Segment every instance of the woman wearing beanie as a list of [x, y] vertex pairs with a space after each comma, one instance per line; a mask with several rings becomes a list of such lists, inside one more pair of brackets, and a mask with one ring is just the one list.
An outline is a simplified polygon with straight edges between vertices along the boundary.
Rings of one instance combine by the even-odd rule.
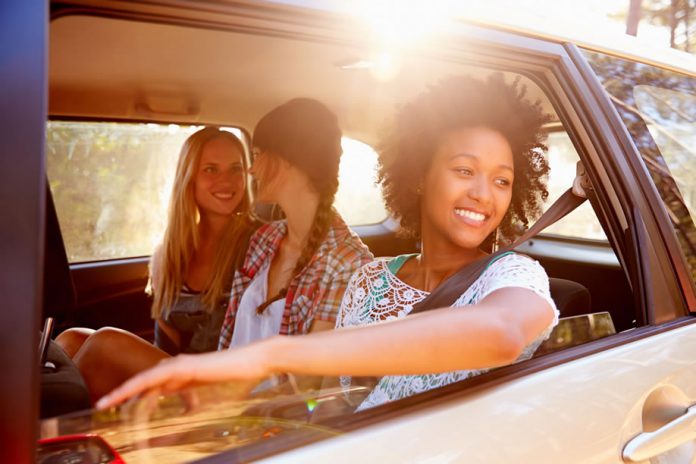
[[254, 160], [251, 172], [257, 182], [257, 201], [278, 204], [287, 219], [264, 225], [252, 236], [243, 266], [235, 273], [229, 305], [220, 336], [219, 349], [242, 346], [273, 335], [292, 335], [333, 328], [344, 292], [353, 273], [364, 264], [372, 260], [370, 251], [346, 225], [332, 205], [338, 185], [338, 173], [341, 150], [341, 133], [336, 116], [321, 103], [313, 99], [296, 98], [272, 110], [259, 121], [253, 133]]

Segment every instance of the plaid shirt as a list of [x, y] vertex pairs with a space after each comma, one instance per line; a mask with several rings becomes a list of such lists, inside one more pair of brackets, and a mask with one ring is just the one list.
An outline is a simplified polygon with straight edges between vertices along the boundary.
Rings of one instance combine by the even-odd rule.
[[[308, 264], [290, 283], [285, 300], [285, 305], [280, 328], [280, 335], [306, 334], [315, 319], [323, 321], [335, 322], [344, 292], [353, 273], [363, 265], [371, 261], [373, 256], [357, 235], [348, 228], [340, 217], [336, 215], [325, 238]], [[218, 350], [229, 348], [232, 339], [236, 315], [242, 296], [257, 272], [272, 261], [287, 230], [286, 221], [278, 221], [264, 225], [252, 236], [243, 266], [235, 272], [230, 295], [230, 300], [220, 334]]]

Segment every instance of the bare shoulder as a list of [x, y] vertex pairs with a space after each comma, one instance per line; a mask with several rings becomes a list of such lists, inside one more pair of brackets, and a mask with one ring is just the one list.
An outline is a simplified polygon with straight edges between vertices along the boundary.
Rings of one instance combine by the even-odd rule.
[[149, 267], [150, 278], [153, 279], [159, 272], [161, 266], [162, 256], [163, 251], [162, 250], [162, 244], [158, 244], [154, 249], [150, 258]]

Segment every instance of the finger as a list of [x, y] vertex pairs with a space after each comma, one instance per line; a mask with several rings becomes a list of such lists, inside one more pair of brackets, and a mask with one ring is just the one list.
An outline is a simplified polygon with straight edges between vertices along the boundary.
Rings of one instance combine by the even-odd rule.
[[186, 408], [186, 412], [189, 413], [193, 412], [201, 406], [201, 401], [199, 397], [199, 392], [190, 388], [189, 389], [181, 391], [180, 396], [184, 403]]
[[172, 379], [176, 367], [171, 363], [162, 363], [153, 368], [136, 375], [114, 390], [110, 393], [100, 399], [95, 405], [97, 409], [105, 409], [119, 404], [129, 398], [133, 397], [153, 388], [166, 385], [168, 381]]
[[139, 424], [148, 422], [158, 409], [159, 397], [161, 393], [158, 388], [153, 388], [143, 393], [137, 400], [133, 400], [124, 404], [122, 412], [122, 418], [127, 421], [131, 421], [132, 423]]

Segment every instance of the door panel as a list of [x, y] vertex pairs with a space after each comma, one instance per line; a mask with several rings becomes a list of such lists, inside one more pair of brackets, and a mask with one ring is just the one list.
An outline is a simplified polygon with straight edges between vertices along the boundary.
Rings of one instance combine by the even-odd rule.
[[[473, 393], [464, 399], [441, 404], [433, 408], [379, 424], [279, 456], [266, 462], [302, 463], [327, 462], [347, 463], [356, 462], [504, 462], [549, 463], [569, 462], [588, 463], [622, 463], [621, 453], [626, 443], [644, 430], [643, 411], [650, 393], [671, 386], [675, 397], [681, 395], [693, 405], [696, 401], [696, 322], [686, 326], [672, 330]], [[660, 462], [671, 464], [691, 462], [696, 458], [696, 439], [671, 456], [665, 454]]]
[[151, 340], [153, 333], [153, 324], [150, 314], [151, 299], [145, 292], [148, 276], [148, 258], [136, 258], [132, 259], [72, 265], [71, 272], [75, 288], [77, 302], [74, 312], [74, 320], [69, 321], [69, 325], [96, 328], [106, 326], [113, 326], [125, 329]]

